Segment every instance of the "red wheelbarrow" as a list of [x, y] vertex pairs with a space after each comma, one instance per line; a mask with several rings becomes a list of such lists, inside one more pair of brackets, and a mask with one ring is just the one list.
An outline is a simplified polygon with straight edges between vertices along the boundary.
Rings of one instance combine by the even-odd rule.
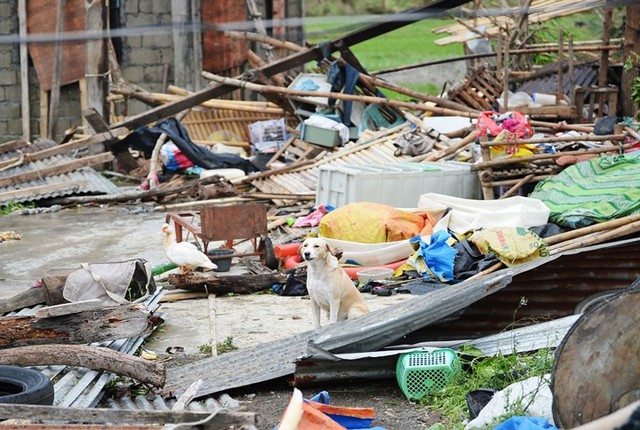
[[[166, 220], [169, 225], [173, 221], [177, 243], [185, 240], [189, 233], [202, 242], [203, 250], [212, 260], [235, 257], [252, 256], [260, 256], [260, 261], [264, 266], [274, 270], [278, 268], [278, 261], [275, 256], [272, 243], [267, 234], [267, 206], [258, 204], [245, 204], [229, 206], [212, 206], [204, 207], [199, 211], [190, 211], [178, 213], [167, 213]], [[234, 251], [229, 255], [211, 255], [208, 249], [209, 243], [215, 241], [224, 241], [223, 249]], [[237, 252], [233, 245], [242, 240], [250, 240], [253, 249], [243, 252]], [[187, 230], [186, 235], [183, 230]]]

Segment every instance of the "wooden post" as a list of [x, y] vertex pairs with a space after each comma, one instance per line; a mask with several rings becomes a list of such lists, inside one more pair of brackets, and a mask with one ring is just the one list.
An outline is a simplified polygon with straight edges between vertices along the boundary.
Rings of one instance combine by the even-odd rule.
[[[601, 53], [601, 58], [600, 65], [598, 86], [603, 87], [607, 86], [608, 80], [609, 56], [609, 51], [604, 49]], [[612, 16], [613, 11], [611, 7], [607, 7], [605, 11], [603, 28], [602, 45], [604, 46], [609, 45], [611, 36]]]
[[503, 85], [503, 105], [502, 112], [508, 111], [509, 86], [509, 74], [510, 70], [509, 55], [509, 45], [504, 43], [504, 62]]
[[563, 60], [564, 50], [563, 43], [563, 29], [561, 26], [559, 29], [558, 44], [558, 59], [557, 63], [558, 71], [558, 82], [556, 100], [556, 104], [559, 104], [560, 101], [565, 99], [564, 98], [563, 68], [564, 67]]
[[60, 37], [64, 30], [64, 20], [65, 0], [58, 0], [56, 14], [55, 41], [55, 47], [52, 83], [50, 95], [48, 127], [46, 136], [51, 139], [55, 139], [60, 93], [60, 81], [62, 62], [62, 44]]
[[[568, 71], [570, 86], [570, 102], [575, 105], [575, 83], [574, 60], [574, 44], [573, 35], [570, 34], [568, 44], [568, 61], [569, 67]], [[578, 112], [579, 117], [583, 113]]]
[[39, 93], [39, 103], [40, 121], [39, 130], [40, 136], [48, 136], [49, 111], [49, 104], [50, 92], [40, 88]]
[[[81, 110], [93, 109], [108, 122], [108, 110], [106, 106], [106, 97], [108, 90], [108, 83], [106, 74], [109, 70], [107, 45], [101, 36], [92, 40], [87, 41], [85, 47], [86, 60], [84, 81], [86, 92], [83, 98], [87, 105]], [[85, 28], [88, 34], [94, 33], [98, 34], [102, 33], [105, 28], [106, 18], [106, 8], [103, 0], [91, 0], [86, 5], [86, 11]], [[99, 132], [97, 129], [93, 132]]]
[[621, 88], [621, 106], [622, 110], [621, 115], [634, 117], [638, 108], [637, 104], [631, 98], [634, 80], [638, 75], [638, 68], [640, 64], [634, 54], [640, 53], [640, 4], [635, 3], [627, 5], [626, 10], [626, 17], [624, 31], [624, 59], [628, 59], [632, 61], [633, 67], [629, 70], [623, 70]]
[[26, 0], [18, 0], [19, 33], [20, 37], [20, 57], [21, 103], [22, 131], [22, 136], [25, 141], [30, 141], [30, 115], [29, 92], [28, 61], [28, 53], [26, 41], [27, 31]]
[[203, 70], [202, 53], [202, 37], [201, 14], [201, 0], [191, 0], [190, 9], [191, 9], [192, 35], [192, 48], [193, 56], [192, 54], [194, 87], [195, 91], [199, 90], [203, 87], [202, 82], [201, 71]]
[[176, 85], [190, 90], [194, 90], [193, 78], [194, 74], [192, 57], [193, 57], [192, 43], [193, 38], [189, 37], [187, 26], [191, 18], [190, 5], [190, 0], [171, 0], [171, 9], [173, 28], [174, 72], [174, 80]]

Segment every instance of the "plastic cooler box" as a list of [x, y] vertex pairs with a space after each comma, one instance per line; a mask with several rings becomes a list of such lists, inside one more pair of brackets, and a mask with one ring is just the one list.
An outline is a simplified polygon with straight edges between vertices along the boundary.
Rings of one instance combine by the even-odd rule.
[[325, 205], [340, 207], [354, 202], [365, 201], [384, 204], [400, 208], [415, 208], [420, 195], [430, 192], [471, 199], [481, 199], [481, 190], [477, 173], [470, 171], [470, 164], [457, 162], [418, 163], [399, 162], [380, 165], [320, 165], [316, 195], [316, 206]]

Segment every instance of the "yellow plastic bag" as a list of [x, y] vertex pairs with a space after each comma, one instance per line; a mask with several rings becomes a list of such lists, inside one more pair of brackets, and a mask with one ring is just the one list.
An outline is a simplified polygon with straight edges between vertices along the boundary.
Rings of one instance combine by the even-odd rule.
[[408, 239], [420, 233], [425, 223], [424, 217], [383, 204], [367, 202], [356, 202], [334, 210], [326, 214], [319, 223], [318, 235], [322, 237], [362, 243], [379, 243], [399, 241]]
[[548, 247], [545, 241], [536, 234], [523, 227], [511, 227], [479, 229], [469, 239], [484, 254], [494, 253], [498, 259], [507, 266], [510, 267], [524, 263], [540, 257], [544, 257], [549, 255]]

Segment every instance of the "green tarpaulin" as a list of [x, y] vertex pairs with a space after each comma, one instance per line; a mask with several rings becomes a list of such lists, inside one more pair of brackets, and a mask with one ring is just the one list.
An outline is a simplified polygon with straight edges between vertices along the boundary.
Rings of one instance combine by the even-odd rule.
[[538, 183], [530, 197], [538, 199], [550, 208], [550, 221], [569, 228], [577, 228], [633, 214], [640, 213], [640, 151], [627, 154], [599, 157], [570, 166], [554, 177], [548, 178]]

